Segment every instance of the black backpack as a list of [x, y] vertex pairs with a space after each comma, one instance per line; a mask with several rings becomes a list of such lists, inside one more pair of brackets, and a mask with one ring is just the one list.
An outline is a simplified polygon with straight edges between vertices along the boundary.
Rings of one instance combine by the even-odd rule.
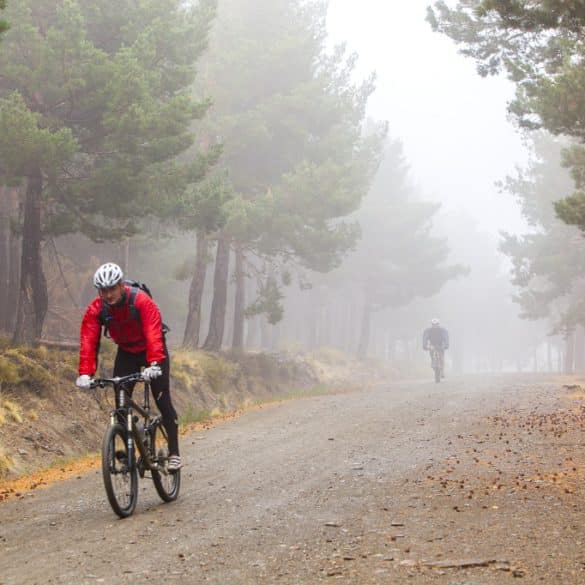
[[[126, 279], [121, 282], [130, 287], [130, 294], [128, 303], [131, 319], [136, 320], [140, 320], [140, 315], [138, 310], [135, 305], [136, 296], [140, 290], [152, 298], [152, 293], [146, 284], [133, 280]], [[108, 330], [108, 323], [112, 320], [107, 303], [102, 300], [102, 306], [100, 314], [100, 323], [104, 329], [104, 336], [109, 337]], [[170, 328], [164, 323], [162, 323], [163, 336], [170, 331]]]

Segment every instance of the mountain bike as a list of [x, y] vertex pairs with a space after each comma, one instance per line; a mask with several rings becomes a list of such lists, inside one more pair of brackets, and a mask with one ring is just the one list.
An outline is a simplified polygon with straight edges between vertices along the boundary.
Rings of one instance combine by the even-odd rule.
[[[179, 494], [181, 477], [180, 470], [169, 472], [168, 467], [168, 437], [160, 416], [152, 414], [150, 408], [150, 385], [140, 372], [123, 377], [107, 378], [97, 378], [92, 380], [90, 388], [112, 386], [116, 395], [116, 407], [110, 412], [110, 424], [104, 435], [102, 443], [102, 472], [107, 498], [114, 512], [122, 518], [130, 516], [134, 511], [138, 496], [138, 476], [144, 478], [149, 473], [158, 494], [165, 503], [176, 500]], [[141, 405], [132, 399], [132, 392], [136, 383], [144, 383], [144, 397]]]
[[434, 371], [435, 383], [439, 383], [443, 374], [441, 365], [440, 350], [432, 345], [429, 349], [431, 360], [431, 366]]

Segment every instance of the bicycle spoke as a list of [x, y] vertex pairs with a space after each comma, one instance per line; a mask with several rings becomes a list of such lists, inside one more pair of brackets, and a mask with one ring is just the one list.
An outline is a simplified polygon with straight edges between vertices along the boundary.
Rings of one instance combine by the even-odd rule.
[[122, 517], [126, 517], [132, 514], [136, 504], [138, 491], [137, 481], [137, 470], [128, 459], [128, 454], [125, 429], [118, 424], [107, 429], [104, 439], [102, 453], [102, 469], [104, 482], [108, 499], [115, 513]]

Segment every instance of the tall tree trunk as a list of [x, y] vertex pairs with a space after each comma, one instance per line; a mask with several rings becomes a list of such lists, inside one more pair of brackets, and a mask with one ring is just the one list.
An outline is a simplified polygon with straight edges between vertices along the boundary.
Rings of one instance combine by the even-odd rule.
[[[257, 343], [257, 335], [258, 331], [257, 322], [257, 316], [253, 316], [245, 320], [247, 321], [244, 328], [245, 332], [244, 347], [248, 350], [256, 347]], [[250, 279], [245, 279], [245, 298], [253, 298], [255, 293], [255, 288], [256, 284], [254, 280]]]
[[253, 349], [257, 347], [258, 330], [259, 322], [259, 316], [254, 316], [248, 320], [248, 326], [247, 328], [245, 345], [248, 350]]
[[267, 351], [270, 346], [270, 325], [265, 314], [259, 315], [260, 323], [260, 349], [263, 351]]
[[209, 331], [203, 347], [207, 351], [220, 351], [223, 339], [225, 323], [225, 317], [227, 302], [227, 295], [229, 268], [230, 245], [228, 237], [222, 234], [218, 240], [214, 277], [214, 283], [213, 298], [210, 318]]
[[19, 188], [0, 187], [0, 328], [6, 332], [13, 331], [15, 322], [16, 308], [18, 300], [20, 253], [20, 238], [12, 232], [11, 222], [18, 218], [19, 198]]
[[5, 329], [7, 318], [9, 312], [8, 297], [10, 284], [9, 280], [10, 276], [10, 236], [10, 224], [11, 212], [8, 188], [0, 186], [0, 329]]
[[322, 308], [321, 312], [321, 316], [320, 347], [330, 347], [332, 338], [331, 333], [331, 314], [333, 310], [331, 303], [326, 303]]
[[569, 330], [566, 334], [566, 347], [564, 367], [564, 374], [569, 375], [574, 374], [574, 361], [575, 339], [575, 335], [573, 330]]
[[28, 177], [25, 201], [19, 295], [16, 322], [13, 338], [13, 343], [34, 343], [36, 339], [40, 338], [44, 321], [48, 307], [48, 295], [46, 279], [43, 270], [41, 252], [41, 211], [42, 179], [41, 170], [37, 168], [32, 171]]
[[352, 294], [349, 300], [348, 328], [347, 340], [345, 350], [349, 354], [353, 354], [354, 351], [356, 351], [356, 334], [357, 330], [356, 323], [356, 317], [358, 314], [358, 308], [356, 305], [356, 301]]
[[533, 371], [535, 374], [538, 373], [538, 354], [537, 347], [535, 347], [533, 351]]
[[196, 250], [196, 254], [194, 270], [189, 292], [188, 311], [183, 340], [183, 345], [187, 347], [197, 348], [199, 344], [199, 340], [201, 319], [201, 307], [206, 275], [208, 244], [203, 231], [197, 232]]
[[[271, 325], [268, 321], [268, 313], [259, 314], [260, 322], [260, 346], [263, 351], [269, 350], [271, 346]], [[266, 287], [273, 277], [274, 272], [272, 266], [266, 262], [264, 266], [265, 278], [265, 285]]]
[[318, 332], [317, 328], [318, 312], [315, 306], [315, 302], [309, 304], [308, 311], [309, 314], [308, 319], [307, 342], [307, 346], [310, 351], [316, 350], [317, 346], [317, 336]]
[[392, 333], [388, 332], [386, 336], [386, 346], [385, 357], [386, 361], [392, 362], [395, 361], [395, 341]]
[[282, 324], [278, 323], [271, 326], [271, 332], [270, 347], [271, 351], [277, 351], [279, 347], [280, 340], [281, 334], [281, 325]]
[[238, 351], [243, 350], [244, 346], [245, 300], [245, 286], [246, 282], [244, 265], [245, 257], [241, 245], [237, 244], [235, 248], [235, 282], [234, 317], [233, 334], [232, 349]]
[[[5, 331], [12, 331], [15, 326], [16, 318], [16, 308], [18, 303], [20, 276], [20, 269], [22, 254], [22, 238], [18, 236], [11, 230], [9, 252], [10, 257], [9, 274], [9, 289], [7, 297], [7, 304], [9, 309], [6, 315], [5, 326]], [[14, 189], [13, 194], [13, 216], [16, 220], [19, 216], [20, 198], [18, 191]]]
[[575, 333], [575, 356], [574, 360], [575, 368], [575, 373], [580, 374], [585, 373], [585, 328], [581, 325], [577, 325]]
[[357, 358], [360, 360], [366, 360], [370, 335], [371, 313], [371, 304], [367, 299], [364, 304], [362, 318], [360, 338], [357, 353]]

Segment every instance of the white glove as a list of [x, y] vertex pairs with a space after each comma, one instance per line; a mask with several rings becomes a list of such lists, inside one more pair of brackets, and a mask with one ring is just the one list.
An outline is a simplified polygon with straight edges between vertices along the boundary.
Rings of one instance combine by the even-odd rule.
[[159, 365], [154, 361], [150, 366], [144, 369], [142, 373], [143, 378], [147, 381], [154, 379], [162, 375], [162, 371]]
[[76, 386], [82, 389], [89, 389], [91, 385], [91, 377], [88, 375], [84, 374], [79, 376], [76, 381]]

